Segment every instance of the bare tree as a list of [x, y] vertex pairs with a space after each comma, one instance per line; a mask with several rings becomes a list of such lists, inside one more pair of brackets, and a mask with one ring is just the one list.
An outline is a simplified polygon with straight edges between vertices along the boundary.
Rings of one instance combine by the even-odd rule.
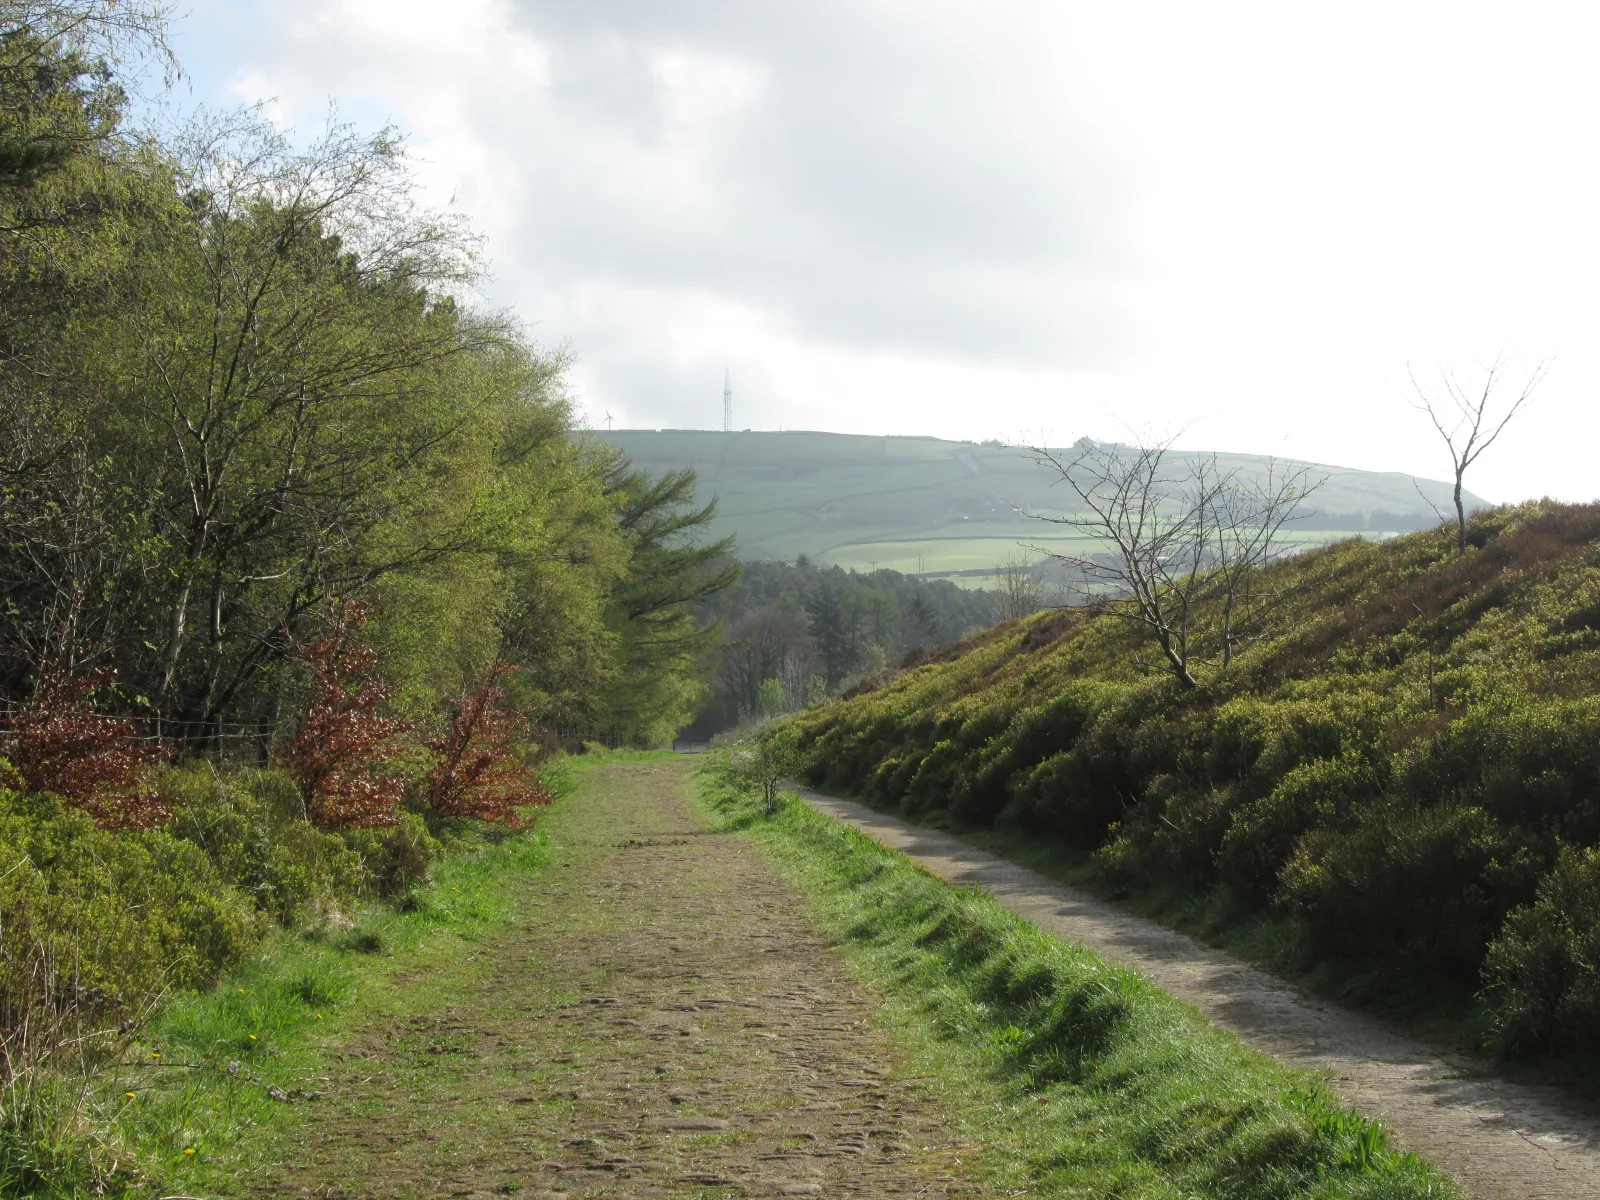
[[1019, 549], [995, 567], [996, 592], [1001, 620], [1016, 620], [1034, 613], [1044, 606], [1043, 586], [1027, 554]]
[[1279, 540], [1286, 526], [1303, 514], [1305, 501], [1326, 481], [1307, 463], [1285, 463], [1269, 457], [1265, 465], [1265, 473], [1246, 480], [1239, 471], [1221, 475], [1209, 513], [1211, 553], [1215, 563], [1213, 582], [1221, 597], [1220, 636], [1223, 670], [1230, 666], [1238, 636], [1239, 603], [1245, 598], [1244, 585], [1254, 569], [1270, 561], [1279, 551]]
[[1503, 358], [1498, 358], [1484, 369], [1481, 384], [1464, 385], [1454, 369], [1440, 369], [1440, 390], [1430, 392], [1422, 386], [1408, 366], [1408, 373], [1417, 397], [1412, 406], [1426, 414], [1450, 452], [1453, 470], [1453, 499], [1456, 512], [1458, 553], [1466, 549], [1466, 516], [1462, 497], [1464, 472], [1494, 443], [1515, 415], [1528, 403], [1549, 369], [1548, 360], [1537, 365], [1502, 412], [1496, 415], [1497, 393], [1505, 382], [1506, 366]]
[[1079, 442], [1070, 458], [1046, 449], [1034, 450], [1041, 462], [1057, 470], [1080, 504], [1076, 512], [1039, 518], [1076, 529], [1097, 548], [1084, 553], [1051, 555], [1107, 596], [1110, 610], [1151, 631], [1175, 677], [1184, 688], [1197, 686], [1192, 664], [1206, 661], [1195, 650], [1206, 628], [1201, 604], [1213, 602], [1222, 669], [1230, 665], [1239, 637], [1238, 618], [1250, 573], [1276, 556], [1283, 531], [1302, 511], [1303, 502], [1321, 483], [1312, 466], [1267, 460], [1265, 473], [1252, 476], [1222, 466], [1216, 456], [1171, 456], [1171, 439], [1149, 445], [1121, 446]]
[[1078, 570], [1087, 583], [1111, 591], [1114, 610], [1153, 634], [1175, 678], [1185, 689], [1198, 686], [1191, 670], [1191, 643], [1196, 605], [1206, 591], [1209, 562], [1210, 514], [1220, 482], [1211, 463], [1177, 470], [1167, 462], [1172, 439], [1150, 445], [1120, 446], [1080, 442], [1070, 457], [1042, 447], [1034, 451], [1040, 462], [1057, 470], [1082, 507], [1062, 516], [1040, 515], [1040, 519], [1072, 528], [1106, 550], [1052, 555]]

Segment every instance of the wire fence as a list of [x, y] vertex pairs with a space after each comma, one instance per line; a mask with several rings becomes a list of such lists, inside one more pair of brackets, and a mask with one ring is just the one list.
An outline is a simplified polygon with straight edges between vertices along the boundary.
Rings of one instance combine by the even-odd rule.
[[[182, 757], [197, 757], [233, 764], [264, 764], [272, 759], [276, 750], [295, 736], [298, 725], [284, 721], [255, 722], [219, 720], [182, 720], [151, 713], [99, 714], [111, 720], [126, 721], [135, 728], [135, 740], [154, 746], [161, 746]], [[634, 747], [637, 741], [613, 728], [598, 728], [582, 722], [567, 720], [533, 722], [533, 741], [546, 752], [561, 750], [578, 753], [585, 744], [600, 744], [611, 750]], [[0, 701], [0, 754], [6, 753], [14, 743], [13, 720], [26, 709], [13, 701]]]

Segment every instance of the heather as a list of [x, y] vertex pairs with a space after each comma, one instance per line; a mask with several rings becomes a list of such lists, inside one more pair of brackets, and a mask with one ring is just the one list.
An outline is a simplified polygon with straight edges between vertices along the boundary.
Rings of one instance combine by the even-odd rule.
[[[810, 778], [925, 821], [1015, 832], [1092, 854], [1098, 878], [1109, 886], [1179, 888], [1277, 919], [1304, 966], [1329, 963], [1352, 995], [1392, 1000], [1444, 995], [1482, 1006], [1490, 1039], [1507, 1050], [1542, 1055], [1594, 1050], [1596, 956], [1588, 914], [1595, 906], [1593, 851], [1600, 839], [1600, 571], [1600, 510], [1544, 503], [1478, 513], [1462, 552], [1445, 529], [1380, 542], [1348, 541], [1277, 562], [1250, 577], [1242, 643], [1225, 670], [1219, 654], [1189, 689], [1171, 677], [1153, 644], [1108, 601], [1006, 624], [944, 651], [933, 664], [881, 674], [853, 695], [798, 718]], [[1204, 605], [1196, 618], [1196, 657], [1206, 661]]]

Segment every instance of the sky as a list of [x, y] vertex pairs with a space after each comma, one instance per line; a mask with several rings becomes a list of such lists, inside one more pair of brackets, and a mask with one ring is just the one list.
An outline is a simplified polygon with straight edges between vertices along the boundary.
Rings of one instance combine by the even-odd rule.
[[466, 214], [484, 237], [492, 271], [482, 302], [514, 310], [542, 343], [572, 351], [571, 390], [591, 426], [721, 428], [724, 369], [732, 375], [736, 426], [1035, 442], [1177, 436], [1184, 447], [1274, 454], [1438, 478], [1450, 471], [1445, 445], [1410, 401], [1448, 370], [1470, 388], [1501, 358], [1507, 397], [1546, 362], [1535, 399], [1468, 475], [1468, 487], [1491, 500], [1600, 497], [1592, 449], [1600, 429], [1600, 8], [1576, 3], [1195, 3], [964, 0], [192, 0], [172, 39], [188, 74], [170, 99], [177, 109], [263, 103], [274, 122], [310, 138], [335, 102], [342, 118], [369, 129], [392, 123], [407, 135], [427, 196]]

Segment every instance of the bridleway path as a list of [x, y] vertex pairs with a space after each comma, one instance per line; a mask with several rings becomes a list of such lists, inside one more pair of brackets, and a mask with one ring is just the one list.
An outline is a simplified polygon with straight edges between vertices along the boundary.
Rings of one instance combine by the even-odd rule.
[[1139, 973], [1252, 1046], [1288, 1064], [1324, 1075], [1344, 1102], [1383, 1123], [1395, 1143], [1421, 1155], [1454, 1177], [1471, 1196], [1492, 1200], [1600, 1200], [1600, 1123], [1551, 1089], [1516, 1084], [1475, 1075], [1467, 1062], [1400, 1035], [1373, 1019], [1308, 996], [1291, 985], [1217, 950], [975, 847], [951, 835], [915, 826], [857, 804], [801, 789], [808, 805], [903, 853], [944, 882], [984, 888], [1003, 906], [1053, 935], [1068, 939]]
[[551, 837], [551, 862], [533, 877], [511, 881], [517, 912], [509, 926], [456, 961], [395, 978], [389, 996], [375, 996], [372, 1017], [349, 1034], [330, 1073], [328, 1103], [307, 1107], [304, 1124], [284, 1145], [285, 1158], [250, 1189], [263, 1197], [285, 1192], [324, 1197], [628, 1198], [786, 1195], [934, 1200], [981, 1193], [962, 1161], [969, 1143], [949, 1136], [938, 1092], [927, 1080], [912, 1077], [864, 990], [801, 894], [782, 880], [752, 840], [714, 828], [684, 796], [688, 762], [645, 761], [601, 766], [541, 824]]

